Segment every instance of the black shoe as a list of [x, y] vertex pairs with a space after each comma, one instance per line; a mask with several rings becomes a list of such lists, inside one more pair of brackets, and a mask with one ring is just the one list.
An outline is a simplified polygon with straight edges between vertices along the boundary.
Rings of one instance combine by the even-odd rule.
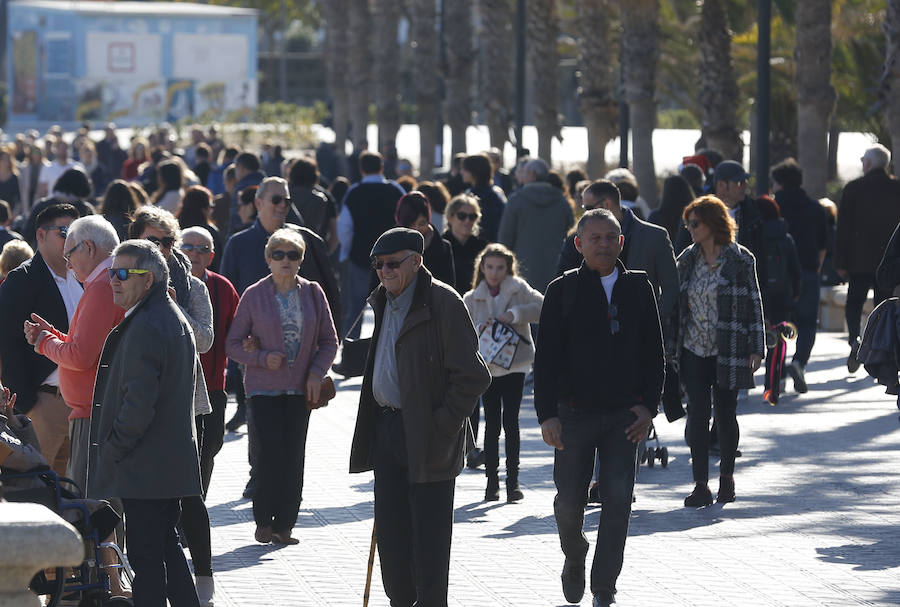
[[226, 431], [235, 432], [243, 426], [246, 422], [246, 411], [245, 406], [238, 406], [237, 410], [232, 418], [225, 425]]
[[563, 570], [561, 577], [564, 597], [570, 603], [575, 604], [579, 604], [584, 594], [585, 582], [585, 556], [579, 558], [566, 558]]
[[726, 477], [722, 476], [721, 478], [716, 500], [717, 503], [730, 503], [736, 501], [735, 490], [735, 485], [733, 477]]
[[800, 362], [795, 360], [788, 365], [787, 371], [793, 380], [795, 391], [801, 394], [808, 392], [808, 386], [805, 377], [805, 371]]
[[860, 363], [857, 357], [860, 346], [860, 338], [856, 337], [855, 339], [850, 341], [851, 351], [847, 361], [847, 365], [848, 371], [852, 374], [856, 373], [859, 369]]
[[487, 484], [485, 492], [485, 501], [499, 501], [499, 479], [497, 473], [495, 472], [492, 474], [487, 474]]
[[242, 495], [242, 498], [252, 500], [254, 497], [256, 489], [256, 479], [251, 476], [246, 485]]
[[711, 492], [707, 484], [703, 483], [697, 483], [691, 494], [684, 499], [684, 506], [691, 508], [699, 508], [712, 505], [713, 501]]
[[520, 501], [525, 497], [519, 486], [517, 475], [511, 476], [508, 474], [506, 481], [507, 502], [512, 503]]
[[614, 594], [601, 593], [593, 595], [592, 607], [608, 607], [615, 604], [615, 598]]
[[468, 468], [472, 469], [476, 469], [485, 464], [485, 456], [484, 451], [476, 447], [471, 451], [467, 455], [466, 460], [466, 464]]

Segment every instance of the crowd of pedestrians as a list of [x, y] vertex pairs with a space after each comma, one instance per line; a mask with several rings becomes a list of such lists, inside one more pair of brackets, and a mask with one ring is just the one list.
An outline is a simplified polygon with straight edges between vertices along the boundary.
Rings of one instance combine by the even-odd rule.
[[[306, 438], [316, 411], [334, 394], [330, 372], [343, 338], [358, 339], [365, 309], [373, 309], [376, 323], [364, 368], [350, 472], [374, 471], [374, 512], [384, 588], [393, 605], [447, 605], [455, 480], [465, 466], [485, 471], [485, 501], [501, 500], [500, 435], [504, 436], [506, 502], [528, 501], [520, 481], [520, 403], [530, 387], [544, 442], [554, 449], [555, 514], [564, 560], [561, 578], [565, 600], [578, 603], [588, 585], [595, 605], [613, 605], [622, 564], [640, 451], [663, 399], [686, 402], [694, 488], [683, 500], [689, 509], [711, 505], [710, 452], [719, 454], [717, 502], [738, 500], [735, 465], [739, 453], [738, 394], [753, 387], [774, 327], [789, 321], [797, 325], [797, 350], [785, 371], [799, 394], [808, 391], [805, 372], [815, 342], [820, 285], [829, 283], [828, 261], [848, 282], [849, 372], [857, 371], [862, 306], [871, 288], [878, 304], [900, 283], [900, 183], [888, 174], [890, 152], [876, 144], [863, 155], [863, 176], [846, 185], [837, 215], [803, 191], [803, 169], [790, 158], [771, 169], [772, 195], [750, 198], [744, 166], [706, 151], [686, 158], [678, 174], [665, 178], [659, 207], [651, 212], [628, 168], [589, 177], [578, 169], [561, 176], [540, 158], [521, 157], [512, 173], [503, 168], [498, 150], [456, 156], [449, 174], [419, 183], [409, 162], [364, 150], [355, 157], [359, 176], [323, 175], [313, 154], [287, 160], [278, 145], [256, 152], [227, 145], [214, 129], [194, 129], [184, 150], [165, 125], [122, 146], [113, 124], [97, 142], [83, 129], [70, 138], [59, 129], [21, 134], [0, 151], [0, 342], [5, 428], [28, 429], [39, 452], [21, 460], [50, 467], [125, 517], [118, 533], [136, 573], [132, 594], [137, 606], [213, 606], [215, 594], [209, 516], [204, 503], [225, 431], [247, 426], [251, 474], [243, 495], [252, 500], [256, 542], [291, 545], [302, 496]], [[603, 504], [589, 577], [583, 512], [589, 499]], [[227, 391], [235, 394], [238, 412], [226, 423]], [[110, 591], [127, 593], [112, 569]], [[193, 576], [183, 555], [182, 543], [191, 551]], [[336, 166], [320, 149], [321, 166]], [[343, 360], [333, 368], [352, 376]], [[670, 420], [685, 413], [665, 407]], [[483, 411], [483, 449], [477, 448]]]

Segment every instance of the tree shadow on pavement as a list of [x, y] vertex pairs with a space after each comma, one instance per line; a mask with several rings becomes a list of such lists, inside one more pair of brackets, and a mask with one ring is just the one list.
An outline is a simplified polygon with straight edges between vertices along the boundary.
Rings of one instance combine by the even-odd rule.
[[[880, 571], [900, 567], [900, 533], [895, 526], [868, 527], [862, 532], [876, 541], [867, 545], [853, 544], [817, 548], [816, 551], [819, 555], [819, 559], [825, 562], [852, 565], [854, 570], [861, 571]], [[900, 598], [900, 589], [896, 593]], [[896, 601], [891, 604], [900, 604]]]
[[[272, 554], [288, 546], [280, 544], [265, 544], [253, 543], [238, 547], [228, 552], [218, 555], [213, 555], [213, 567], [216, 572], [221, 572], [238, 570], [261, 563], [274, 560], [274, 555]], [[247, 541], [253, 541], [251, 537]]]

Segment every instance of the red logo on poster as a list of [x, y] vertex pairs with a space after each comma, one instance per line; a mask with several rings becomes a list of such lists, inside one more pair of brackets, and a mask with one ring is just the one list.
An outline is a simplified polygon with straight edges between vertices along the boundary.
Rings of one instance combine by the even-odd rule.
[[130, 42], [111, 42], [108, 46], [108, 71], [114, 73], [135, 73], [135, 60], [136, 52], [135, 45]]

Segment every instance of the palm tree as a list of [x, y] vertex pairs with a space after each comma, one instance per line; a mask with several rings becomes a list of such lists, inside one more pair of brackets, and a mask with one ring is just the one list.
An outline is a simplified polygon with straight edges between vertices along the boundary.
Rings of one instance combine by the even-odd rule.
[[587, 174], [593, 178], [601, 177], [606, 171], [605, 152], [607, 144], [617, 135], [618, 103], [615, 97], [615, 57], [609, 41], [611, 34], [610, 22], [614, 5], [610, 0], [580, 0], [578, 4], [579, 39], [579, 107], [587, 129], [589, 151], [587, 165]]
[[513, 74], [512, 9], [511, 0], [481, 0], [481, 33], [479, 40], [482, 56], [482, 66], [480, 84], [486, 121], [490, 135], [490, 146], [502, 149], [508, 138], [509, 132], [512, 83]]
[[658, 193], [653, 155], [652, 137], [656, 118], [655, 79], [660, 46], [658, 16], [658, 0], [621, 0], [622, 39], [622, 68], [624, 75], [624, 97], [629, 106], [632, 135], [633, 169], [638, 182], [641, 196], [653, 207], [657, 203]]
[[[887, 10], [883, 25], [887, 41], [884, 68], [881, 78], [879, 95], [884, 106], [886, 122], [892, 145], [895, 151], [900, 143], [900, 104], [896, 101], [900, 92], [900, 0], [887, 0]], [[900, 162], [894, 161], [894, 174], [900, 174]]]
[[831, 84], [831, 57], [832, 51], [831, 30], [832, 0], [805, 0], [796, 4], [795, 79], [797, 90], [798, 131], [797, 135], [798, 149], [798, 161], [804, 172], [804, 187], [811, 197], [818, 198], [825, 196], [828, 164], [827, 159], [829, 121], [836, 102], [836, 93]]
[[397, 35], [401, 4], [395, 0], [373, 0], [373, 21], [375, 33], [374, 57], [376, 118], [378, 129], [378, 149], [382, 150], [385, 146], [394, 149], [401, 122], [400, 107], [400, 72], [398, 59], [400, 52]]
[[476, 51], [473, 44], [472, 27], [472, 0], [453, 0], [445, 4], [444, 28], [446, 55], [447, 59], [445, 85], [446, 89], [445, 108], [446, 121], [451, 130], [451, 154], [466, 152], [466, 130], [471, 121], [471, 92], [473, 80]]
[[554, 0], [528, 0], [527, 5], [527, 30], [528, 42], [526, 51], [530, 70], [529, 74], [534, 100], [535, 125], [538, 132], [538, 156], [551, 164], [551, 146], [553, 136], [561, 138], [557, 107], [558, 101], [558, 61], [557, 38], [558, 26]]
[[325, 63], [332, 105], [332, 121], [335, 134], [335, 151], [342, 164], [345, 151], [345, 144], [349, 129], [349, 115], [347, 77], [347, 63], [348, 47], [347, 28], [343, 26], [347, 11], [347, 0], [324, 0], [319, 3], [325, 19]]
[[438, 91], [439, 64], [438, 49], [438, 37], [436, 33], [436, 9], [434, 0], [412, 0], [411, 8], [412, 20], [412, 36], [414, 73], [420, 142], [420, 164], [419, 171], [422, 178], [430, 178], [434, 169], [434, 158], [439, 118]]
[[352, 140], [356, 150], [366, 149], [368, 145], [366, 130], [369, 118], [369, 96], [371, 60], [370, 49], [371, 14], [368, 0], [348, 0], [347, 13], [349, 46], [348, 51], [347, 79]]
[[731, 48], [731, 33], [724, 0], [703, 0], [698, 31], [698, 44], [700, 53], [700, 88], [699, 101], [701, 112], [701, 132], [702, 146], [716, 150], [726, 158], [742, 161], [743, 145], [736, 123], [736, 113], [739, 91], [733, 68]]

